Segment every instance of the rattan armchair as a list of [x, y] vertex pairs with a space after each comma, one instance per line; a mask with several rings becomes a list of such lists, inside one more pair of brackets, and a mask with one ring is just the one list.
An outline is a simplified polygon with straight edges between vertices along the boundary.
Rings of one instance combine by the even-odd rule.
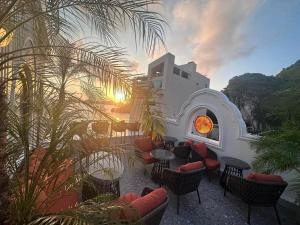
[[177, 197], [177, 214], [179, 214], [180, 200], [180, 196], [188, 193], [196, 191], [197, 192], [199, 204], [201, 204], [201, 201], [199, 192], [198, 187], [200, 183], [202, 174], [204, 170], [205, 169], [199, 169], [188, 172], [180, 172], [169, 169], [164, 169], [163, 173], [163, 177], [164, 183]]
[[144, 176], [146, 173], [146, 165], [152, 164], [157, 161], [157, 160], [152, 157], [150, 153], [152, 150], [156, 148], [155, 144], [152, 142], [151, 137], [139, 137], [134, 140], [135, 151], [135, 155], [139, 161], [143, 163], [144, 167]]
[[213, 151], [211, 149], [207, 148], [207, 155], [209, 155], [205, 158], [200, 155], [194, 148], [192, 144], [191, 147], [191, 152], [189, 161], [192, 162], [199, 161], [203, 161], [206, 168], [206, 172], [210, 181], [211, 181], [212, 173], [215, 171], [217, 171], [218, 175], [220, 174], [220, 163], [218, 160], [217, 154]]
[[191, 148], [189, 145], [179, 145], [175, 147], [173, 151], [176, 157], [185, 161], [186, 162], [188, 161], [190, 156]]
[[229, 190], [241, 197], [241, 198], [248, 206], [248, 212], [247, 223], [250, 224], [251, 208], [252, 206], [261, 207], [273, 207], [277, 218], [278, 224], [281, 224], [280, 218], [276, 206], [278, 201], [281, 195], [285, 189], [287, 185], [287, 183], [283, 181], [281, 182], [259, 182], [242, 178], [237, 176], [231, 175], [228, 181], [228, 186]]

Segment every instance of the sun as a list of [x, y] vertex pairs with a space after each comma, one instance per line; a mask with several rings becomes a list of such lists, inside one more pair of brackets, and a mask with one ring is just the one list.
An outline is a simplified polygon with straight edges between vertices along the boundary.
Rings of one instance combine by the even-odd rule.
[[125, 101], [125, 96], [124, 92], [120, 91], [116, 91], [116, 93], [114, 95], [114, 101], [117, 102], [121, 102]]

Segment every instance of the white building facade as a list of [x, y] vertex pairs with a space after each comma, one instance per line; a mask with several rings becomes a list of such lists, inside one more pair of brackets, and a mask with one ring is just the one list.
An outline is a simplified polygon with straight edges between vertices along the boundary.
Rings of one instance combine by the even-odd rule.
[[[236, 158], [251, 164], [255, 158], [256, 154], [255, 148], [251, 143], [256, 140], [259, 136], [248, 134], [246, 126], [239, 109], [221, 92], [209, 88], [210, 79], [196, 72], [196, 64], [192, 62], [179, 66], [174, 64], [175, 56], [168, 53], [150, 64], [147, 71], [154, 88], [159, 94], [159, 99], [166, 124], [166, 135], [175, 137], [180, 141], [191, 139], [197, 142], [205, 142], [207, 146], [217, 154], [219, 159], [223, 156], [228, 156]], [[195, 128], [196, 119], [200, 116], [207, 116], [213, 121], [213, 129], [207, 134], [199, 134]], [[281, 197], [289, 202], [294, 202], [294, 193], [286, 190]], [[288, 181], [292, 175], [288, 172], [281, 175]]]
[[154, 87], [157, 91], [159, 95], [159, 101], [161, 102], [163, 113], [168, 117], [175, 117], [179, 113], [181, 106], [188, 98], [191, 94], [198, 90], [209, 87], [210, 80], [196, 71], [197, 66], [194, 62], [190, 62], [186, 64], [182, 65], [175, 65], [175, 56], [170, 53], [168, 53], [151, 63], [148, 67], [148, 75], [152, 81]]

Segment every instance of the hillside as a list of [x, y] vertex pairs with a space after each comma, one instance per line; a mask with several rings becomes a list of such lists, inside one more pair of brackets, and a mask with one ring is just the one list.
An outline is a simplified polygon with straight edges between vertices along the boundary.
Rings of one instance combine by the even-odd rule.
[[258, 73], [248, 73], [234, 77], [230, 80], [228, 86], [222, 91], [230, 100], [236, 104], [241, 111], [244, 119], [248, 127], [251, 132], [259, 132], [281, 126], [282, 123], [289, 120], [300, 121], [300, 92], [298, 87], [300, 87], [300, 59], [297, 62], [286, 68], [285, 68], [275, 76], [268, 76]]

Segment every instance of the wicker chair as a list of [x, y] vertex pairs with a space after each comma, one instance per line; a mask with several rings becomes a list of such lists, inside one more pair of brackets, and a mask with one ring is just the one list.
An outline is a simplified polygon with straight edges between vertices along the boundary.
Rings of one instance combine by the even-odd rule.
[[144, 176], [146, 173], [146, 165], [152, 164], [157, 161], [157, 160], [153, 158], [150, 154], [151, 151], [156, 148], [155, 144], [152, 142], [151, 137], [139, 137], [134, 140], [135, 150], [135, 155], [139, 161], [143, 163], [145, 169], [144, 170]]
[[[140, 219], [137, 224], [152, 225], [159, 225], [161, 221], [163, 215], [167, 207], [169, 202], [168, 197], [167, 198], [161, 205], [150, 212]], [[145, 187], [141, 195], [142, 196], [143, 196], [153, 191], [152, 189]]]
[[[124, 143], [126, 134], [126, 126], [127, 126], [125, 121], [123, 119], [122, 121], [114, 122], [112, 123], [111, 128], [111, 135], [110, 135], [112, 138], [112, 133], [114, 130], [116, 137], [118, 137], [118, 133], [120, 133], [121, 137], [121, 143]], [[117, 140], [116, 138], [115, 140]]]
[[228, 182], [228, 187], [230, 191], [235, 194], [239, 195], [244, 202], [248, 205], [248, 212], [247, 223], [250, 224], [251, 206], [264, 207], [273, 207], [277, 218], [278, 224], [281, 224], [280, 218], [276, 206], [278, 201], [281, 195], [285, 189], [288, 183], [284, 182], [259, 182], [246, 179], [234, 175], [230, 175]]
[[[220, 173], [220, 163], [218, 160], [217, 154], [213, 151], [211, 149], [207, 148], [208, 156], [205, 158], [204, 158], [198, 153], [196, 151], [193, 146], [195, 145], [191, 145], [191, 152], [189, 161], [192, 162], [199, 161], [203, 161], [205, 166], [206, 170], [209, 180], [210, 182], [211, 180], [212, 172], [217, 171], [219, 176]], [[209, 162], [215, 162], [219, 164], [216, 166], [211, 166], [210, 167]]]
[[140, 123], [136, 122], [128, 122], [126, 125], [126, 129], [131, 133], [131, 137], [133, 133], [134, 136], [136, 136], [136, 133], [138, 137], [139, 135]]
[[186, 163], [189, 159], [191, 150], [191, 147], [187, 145], [183, 145], [179, 144], [181, 145], [176, 146], [173, 151], [176, 157], [185, 161]]
[[106, 136], [108, 135], [109, 123], [109, 122], [104, 120], [100, 120], [100, 121], [93, 122], [92, 125], [92, 129], [97, 135], [102, 136]]
[[163, 173], [163, 177], [164, 183], [177, 197], [177, 214], [179, 214], [180, 200], [180, 196], [188, 193], [196, 191], [197, 192], [199, 204], [201, 204], [201, 201], [199, 192], [198, 187], [200, 183], [201, 179], [202, 173], [205, 169], [199, 169], [188, 172], [180, 172], [169, 169], [164, 169]]

